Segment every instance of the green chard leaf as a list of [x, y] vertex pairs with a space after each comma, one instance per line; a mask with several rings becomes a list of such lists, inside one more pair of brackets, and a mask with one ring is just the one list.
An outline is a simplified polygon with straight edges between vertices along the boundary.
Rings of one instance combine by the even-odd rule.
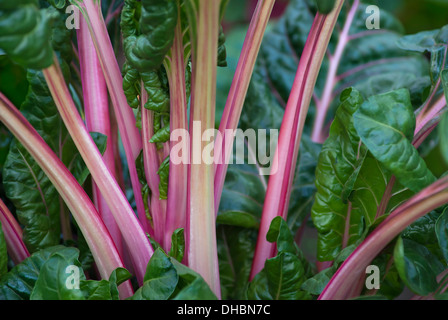
[[144, 279], [144, 283], [142, 287], [140, 287], [132, 298], [134, 300], [168, 300], [175, 290], [179, 279], [177, 272], [169, 257], [164, 253], [162, 249], [158, 248], [151, 258], [148, 264]]
[[170, 259], [176, 269], [179, 279], [176, 290], [174, 293], [173, 300], [217, 300], [217, 298], [206, 282], [200, 275], [176, 260], [174, 259]]
[[166, 74], [163, 67], [163, 70], [157, 71], [146, 72], [142, 72], [140, 75], [145, 89], [148, 94], [148, 101], [145, 105], [145, 108], [156, 112], [163, 113], [169, 112], [170, 103], [169, 96], [169, 90], [166, 84]]
[[185, 245], [184, 230], [183, 228], [179, 228], [174, 231], [172, 237], [171, 248], [169, 254], [169, 256], [173, 257], [175, 259], [180, 262], [182, 262], [185, 252]]
[[249, 285], [247, 291], [247, 298], [251, 300], [299, 300], [310, 299], [311, 297], [308, 293], [300, 289], [305, 280], [312, 275], [311, 269], [309, 264], [304, 258], [302, 253], [295, 243], [293, 236], [285, 221], [281, 217], [277, 217], [272, 220], [267, 236], [268, 241], [277, 243], [278, 255], [265, 261], [264, 269], [257, 274]]
[[160, 178], [159, 187], [159, 198], [162, 199], [167, 199], [168, 188], [169, 176], [169, 169], [170, 157], [168, 156], [162, 163], [159, 168], [157, 172]]
[[397, 90], [371, 97], [366, 101], [354, 115], [354, 125], [363, 142], [376, 159], [391, 173], [396, 176], [397, 180], [404, 186], [415, 192], [418, 192], [436, 180], [434, 176], [428, 168], [416, 149], [412, 144], [413, 137], [415, 126], [415, 118], [410, 99], [409, 91], [406, 88]]
[[348, 246], [341, 251], [335, 258], [331, 267], [327, 268], [316, 274], [308, 279], [302, 284], [301, 289], [305, 291], [314, 296], [320, 295], [330, 280], [331, 278], [341, 265], [354, 250], [357, 246], [355, 244]]
[[394, 258], [398, 272], [401, 278], [410, 290], [419, 295], [424, 296], [434, 292], [438, 286], [436, 276], [444, 270], [444, 266], [425, 246], [408, 239], [399, 238], [395, 247], [394, 254]]
[[318, 231], [318, 260], [323, 261], [332, 261], [345, 246], [353, 244], [362, 238], [365, 224], [369, 226], [373, 224], [380, 201], [387, 184], [388, 178], [378, 163], [367, 151], [355, 129], [353, 117], [363, 102], [360, 92], [353, 88], [349, 88], [341, 94], [341, 102], [330, 129], [330, 133], [322, 148], [319, 158], [316, 171], [316, 185], [317, 191], [311, 214], [314, 224]]
[[84, 296], [79, 287], [80, 280], [85, 278], [85, 277], [78, 260], [79, 252], [76, 248], [67, 248], [66, 250], [53, 253], [49, 258], [42, 266], [30, 297], [31, 300], [84, 300]]
[[198, 274], [175, 259], [170, 257], [158, 247], [149, 262], [144, 279], [144, 283], [130, 299], [135, 300], [166, 300], [170, 299], [179, 300], [216, 300], [215, 296], [203, 278]]
[[119, 300], [118, 286], [122, 283], [131, 278], [132, 276], [126, 269], [122, 268], [118, 268], [113, 271], [108, 280], [102, 280], [98, 281], [92, 280], [80, 280], [80, 289], [83, 293], [84, 297], [88, 300]]
[[77, 249], [60, 246], [54, 246], [38, 251], [14, 267], [5, 275], [0, 280], [0, 300], [29, 300], [34, 287], [39, 276], [40, 271], [43, 265], [56, 253], [69, 256], [74, 255]]
[[42, 69], [50, 66], [53, 62], [53, 51], [51, 42], [53, 22], [58, 18], [58, 12], [53, 8], [39, 9], [38, 0], [16, 1], [2, 0], [0, 3], [0, 49], [7, 53], [13, 60], [25, 68]]
[[[162, 63], [167, 53], [171, 47], [174, 37], [174, 30], [177, 23], [177, 13], [178, 15], [177, 1], [171, 0], [143, 0], [140, 5], [136, 0], [125, 0], [125, 7], [126, 9], [122, 15], [123, 20], [121, 24], [124, 31], [124, 38], [123, 42], [125, 54], [128, 63], [141, 72], [157, 70]], [[136, 16], [131, 10], [138, 11], [138, 27], [137, 29]], [[133, 9], [127, 9], [128, 6]]]

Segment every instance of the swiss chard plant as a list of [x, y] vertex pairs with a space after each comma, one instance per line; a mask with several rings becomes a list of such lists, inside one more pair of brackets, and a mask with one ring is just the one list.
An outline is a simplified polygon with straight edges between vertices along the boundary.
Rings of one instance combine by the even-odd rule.
[[201, 300], [224, 299], [239, 300], [392, 299], [447, 299], [448, 279], [448, 116], [445, 112], [448, 99], [448, 26], [409, 35], [394, 15], [366, 0], [290, 0], [281, 17], [272, 18], [276, 0], [257, 0], [246, 29], [227, 29], [226, 10], [244, 4], [225, 0], [0, 0], [0, 78], [18, 83], [22, 96], [0, 91], [0, 300], [20, 299], [47, 300]]

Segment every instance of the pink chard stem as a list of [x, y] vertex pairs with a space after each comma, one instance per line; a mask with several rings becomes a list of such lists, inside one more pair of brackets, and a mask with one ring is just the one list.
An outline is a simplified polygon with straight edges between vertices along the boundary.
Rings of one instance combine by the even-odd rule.
[[163, 244], [165, 225], [167, 200], [161, 199], [159, 197], [159, 186], [160, 178], [157, 172], [159, 169], [161, 162], [157, 148], [155, 144], [149, 141], [154, 134], [154, 112], [145, 108], [144, 105], [148, 99], [147, 91], [142, 87], [141, 92], [141, 118], [142, 126], [143, 148], [144, 170], [148, 185], [151, 191], [150, 202], [150, 209], [154, 226], [150, 227], [153, 231], [152, 235], [159, 244]]
[[286, 108], [279, 135], [279, 141], [275, 153], [262, 213], [262, 217], [251, 271], [250, 280], [263, 269], [265, 261], [275, 255], [275, 244], [266, 241], [266, 235], [273, 217], [280, 216], [286, 219], [292, 183], [295, 171], [300, 142], [305, 120], [313, 94], [315, 83], [335, 25], [344, 0], [337, 0], [335, 9], [328, 15], [317, 14], [308, 37], [298, 68], [289, 99]]
[[215, 146], [215, 156], [216, 160], [215, 173], [215, 212], [218, 212], [222, 192], [223, 188], [229, 160], [233, 145], [233, 138], [229, 142], [226, 138], [226, 130], [233, 130], [237, 129], [238, 124], [246, 95], [254, 68], [256, 59], [258, 55], [263, 37], [268, 22], [276, 0], [260, 0], [258, 3], [249, 26], [235, 73], [220, 123], [219, 132], [223, 138], [222, 145], [218, 142]]
[[[166, 64], [170, 90], [170, 128], [171, 132], [179, 132], [181, 141], [170, 141], [170, 151], [179, 143], [187, 142], [187, 138], [184, 134], [188, 131], [187, 114], [187, 99], [186, 94], [185, 71], [186, 70], [184, 53], [183, 34], [181, 26], [180, 13], [175, 31], [174, 41], [169, 58], [169, 63]], [[176, 229], [186, 227], [187, 191], [188, 159], [190, 159], [189, 154], [179, 154], [177, 153], [170, 156], [168, 190], [164, 246], [167, 251], [171, 246], [171, 236]], [[181, 152], [185, 152], [188, 148], [183, 148]]]
[[[111, 129], [109, 115], [109, 108], [107, 88], [100, 64], [85, 19], [81, 17], [80, 28], [77, 32], [79, 57], [84, 103], [85, 116], [87, 128], [89, 132], [98, 132], [103, 134], [108, 138], [106, 149], [103, 155], [103, 159], [107, 167], [111, 173], [115, 173], [115, 168], [114, 151], [110, 140], [111, 134]], [[98, 210], [114, 241], [120, 256], [123, 256], [122, 239], [118, 226], [114, 219], [110, 209], [100, 192], [98, 187], [93, 181], [93, 191], [94, 203]]]
[[217, 251], [214, 197], [214, 169], [213, 158], [210, 162], [203, 159], [203, 151], [210, 141], [203, 141], [204, 133], [214, 129], [215, 114], [217, 59], [217, 47], [219, 30], [220, 0], [201, 0], [191, 2], [197, 13], [196, 19], [197, 29], [197, 36], [192, 32], [195, 42], [192, 48], [192, 94], [190, 119], [193, 125], [190, 129], [191, 145], [191, 156], [192, 160], [189, 166], [189, 195], [188, 205], [189, 209], [188, 234], [188, 262], [190, 267], [201, 275], [210, 286], [219, 299], [221, 295]]
[[316, 107], [316, 117], [314, 121], [312, 136], [312, 140], [317, 143], [323, 143], [326, 137], [325, 128], [325, 120], [333, 98], [333, 90], [338, 80], [337, 75], [338, 68], [343, 54], [347, 44], [350, 39], [349, 32], [360, 3], [360, 0], [354, 0], [353, 4], [348, 14], [343, 28], [340, 34], [337, 46], [333, 55], [330, 57], [329, 70], [327, 74], [326, 82], [322, 96]]
[[[79, 226], [87, 242], [92, 253], [102, 278], [108, 279], [113, 270], [119, 267], [124, 267], [122, 260], [116, 249], [114, 242], [89, 197], [82, 188], [77, 181], [56, 155], [35, 130], [23, 116], [1, 92], [0, 94], [0, 119], [5, 125], [22, 144], [36, 161], [48, 177], [58, 191], [70, 210]], [[120, 286], [120, 294], [123, 299], [132, 295], [133, 291], [129, 281], [127, 281]], [[62, 77], [58, 80], [64, 81]]]
[[128, 104], [122, 86], [123, 79], [120, 70], [108, 33], [103, 17], [99, 8], [95, 5], [93, 0], [84, 0], [80, 5], [81, 12], [88, 24], [89, 28], [104, 74], [114, 110], [117, 120], [121, 138], [125, 152], [138, 213], [141, 224], [146, 232], [150, 231], [149, 221], [146, 218], [144, 205], [141, 191], [142, 187], [139, 181], [137, 172], [135, 162], [142, 149], [142, 139], [139, 131], [136, 125], [136, 120], [132, 109]]
[[71, 97], [61, 72], [57, 59], [55, 59], [55, 63], [48, 68], [43, 70], [45, 78], [62, 119], [92, 176], [113, 214], [126, 244], [129, 249], [134, 268], [138, 281], [142, 283], [148, 261], [153, 253], [153, 250], [149, 241], [126, 197], [113, 176], [104, 162], [101, 154], [93, 141], [82, 120]]
[[22, 230], [20, 226], [8, 208], [0, 198], [0, 220], [5, 237], [7, 248], [8, 253], [15, 264], [18, 264], [28, 257], [31, 256], [23, 241], [22, 234]]

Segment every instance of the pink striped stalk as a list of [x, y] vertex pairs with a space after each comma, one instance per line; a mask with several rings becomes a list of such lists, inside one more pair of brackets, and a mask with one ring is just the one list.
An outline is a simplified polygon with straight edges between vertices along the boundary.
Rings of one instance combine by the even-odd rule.
[[[110, 141], [111, 133], [107, 87], [91, 36], [85, 19], [81, 16], [80, 23], [80, 29], [77, 30], [77, 35], [81, 76], [86, 124], [87, 128], [89, 132], [98, 132], [103, 134], [108, 138], [106, 149], [103, 155], [103, 159], [107, 167], [111, 173], [115, 172], [114, 152]], [[108, 206], [97, 185], [92, 181], [94, 203], [98, 211], [109, 231], [114, 241], [120, 256], [123, 256], [122, 239], [120, 231]]]
[[30, 256], [30, 254], [23, 241], [22, 230], [20, 226], [8, 208], [0, 198], [0, 221], [2, 225], [2, 229], [5, 237], [7, 248], [8, 253], [12, 260], [16, 265], [23, 261], [25, 259]]
[[349, 32], [360, 3], [360, 0], [354, 0], [346, 19], [344, 26], [339, 36], [338, 44], [337, 44], [334, 55], [329, 58], [329, 70], [327, 75], [326, 82], [322, 96], [319, 102], [316, 106], [316, 115], [314, 122], [312, 136], [312, 140], [317, 143], [323, 143], [325, 139], [325, 120], [333, 98], [333, 91], [335, 86], [338, 81], [337, 75], [337, 71], [343, 54], [348, 42], [350, 39]]
[[[0, 92], [0, 120], [22, 144], [36, 161], [48, 177], [59, 193], [67, 205], [80, 228], [88, 244], [96, 263], [97, 267], [102, 278], [108, 279], [113, 270], [119, 267], [124, 267], [121, 258], [116, 249], [114, 242], [89, 197], [82, 188], [77, 181], [57, 156], [39, 135], [36, 131], [23, 116], [4, 95]], [[125, 298], [131, 296], [133, 293], [129, 280], [119, 287], [120, 291], [120, 297]]]
[[214, 196], [214, 164], [205, 162], [202, 158], [202, 151], [209, 142], [202, 141], [203, 133], [208, 129], [214, 129], [216, 93], [217, 53], [216, 47], [218, 42], [220, 9], [221, 0], [201, 0], [197, 2], [192, 1], [192, 6], [198, 4], [196, 11], [197, 34], [192, 33], [193, 40], [192, 53], [192, 94], [190, 120], [194, 125], [190, 127], [191, 149], [190, 155], [192, 160], [189, 166], [188, 204], [189, 212], [187, 231], [188, 247], [188, 263], [190, 267], [201, 275], [209, 285], [218, 298], [221, 298], [221, 294], [217, 253]]
[[333, 276], [319, 297], [319, 300], [339, 300], [351, 298], [353, 285], [365, 274], [366, 268], [377, 255], [397, 236], [408, 226], [415, 221], [429, 212], [447, 203], [448, 203], [448, 177], [444, 177], [434, 183], [420, 192], [395, 210], [366, 238], [344, 262]]
[[43, 70], [45, 78], [61, 117], [92, 176], [112, 212], [119, 227], [124, 240], [130, 253], [137, 279], [142, 284], [147, 264], [153, 252], [151, 245], [133, 210], [128, 202], [126, 197], [104, 162], [101, 154], [92, 139], [86, 128], [82, 119], [79, 114], [63, 78], [57, 59], [55, 58], [54, 64]]
[[260, 0], [257, 4], [248, 29], [235, 73], [220, 123], [219, 132], [223, 138], [221, 145], [218, 141], [215, 145], [215, 179], [214, 183], [215, 191], [215, 209], [216, 215], [218, 211], [223, 188], [229, 160], [233, 145], [233, 138], [229, 142], [226, 138], [226, 130], [233, 130], [237, 129], [238, 124], [246, 95], [256, 61], [260, 48], [265, 30], [276, 0]]
[[[187, 116], [187, 105], [185, 75], [185, 63], [183, 39], [183, 35], [181, 26], [180, 13], [175, 31], [174, 41], [172, 46], [171, 53], [167, 58], [169, 63], [165, 63], [169, 82], [170, 92], [170, 129], [172, 133], [178, 132], [181, 133], [180, 138], [182, 142], [174, 141], [170, 141], [170, 152], [175, 145], [188, 141], [188, 137], [183, 134], [188, 131]], [[164, 246], [165, 250], [169, 251], [171, 246], [171, 236], [176, 229], [186, 227], [187, 191], [188, 159], [190, 159], [189, 154], [174, 154], [170, 157], [168, 190]], [[183, 147], [182, 152], [187, 150]]]
[[146, 233], [150, 231], [149, 221], [146, 218], [144, 205], [141, 191], [142, 187], [139, 181], [137, 172], [135, 162], [142, 149], [142, 139], [139, 131], [136, 125], [136, 120], [132, 109], [128, 104], [122, 86], [123, 79], [121, 73], [108, 33], [104, 20], [99, 7], [95, 4], [93, 0], [85, 0], [81, 2], [74, 1], [79, 7], [88, 25], [104, 74], [114, 110], [117, 120], [121, 138], [125, 152], [139, 218], [142, 226]]
[[335, 9], [328, 15], [318, 13], [315, 18], [304, 49], [286, 108], [279, 135], [279, 140], [273, 162], [273, 171], [269, 178], [256, 247], [250, 276], [250, 280], [263, 269], [265, 261], [275, 255], [275, 244], [268, 242], [266, 236], [273, 218], [280, 216], [286, 219], [292, 183], [296, 168], [297, 157], [300, 146], [300, 142], [305, 120], [316, 81], [330, 39], [340, 11], [343, 5], [344, 0], [337, 0]]
[[148, 99], [148, 96], [142, 84], [141, 93], [141, 118], [142, 126], [143, 148], [143, 152], [144, 170], [148, 185], [151, 191], [150, 202], [150, 210], [153, 222], [153, 236], [156, 242], [163, 244], [165, 229], [165, 225], [167, 200], [161, 199], [159, 197], [159, 186], [160, 178], [157, 172], [163, 159], [160, 159], [156, 144], [149, 141], [154, 134], [154, 112], [145, 108], [144, 105]]

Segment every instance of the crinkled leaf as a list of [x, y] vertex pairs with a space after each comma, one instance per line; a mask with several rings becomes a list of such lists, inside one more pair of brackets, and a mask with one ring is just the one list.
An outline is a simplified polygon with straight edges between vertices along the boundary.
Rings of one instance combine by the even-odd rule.
[[160, 112], [168, 112], [170, 105], [169, 94], [169, 90], [166, 83], [166, 74], [161, 71], [153, 71], [149, 72], [144, 72], [140, 74], [142, 79], [144, 88], [148, 94], [148, 101], [145, 105], [145, 108], [153, 111]]
[[354, 125], [363, 142], [376, 159], [378, 159], [385, 168], [395, 175], [399, 182], [404, 186], [415, 192], [419, 191], [436, 180], [434, 176], [428, 168], [416, 149], [412, 144], [415, 125], [415, 118], [408, 89], [401, 89], [371, 97], [366, 101], [362, 105], [354, 115]]
[[[136, 16], [128, 13], [128, 11], [123, 11], [127, 14], [122, 15], [121, 27], [125, 30], [123, 44], [127, 62], [135, 68], [142, 72], [157, 70], [163, 62], [165, 56], [171, 47], [174, 39], [174, 30], [177, 23], [178, 8], [177, 7], [177, 1], [171, 0], [142, 0], [138, 20], [138, 29], [131, 30], [132, 26], [136, 26]], [[127, 0], [124, 7], [130, 6], [137, 7], [137, 1]], [[123, 25], [128, 24], [128, 26]]]
[[144, 167], [143, 155], [143, 151], [141, 151], [135, 162], [137, 173], [139, 180], [139, 181], [142, 186], [142, 191], [141, 189], [143, 202], [145, 209], [145, 214], [149, 221], [152, 221], [152, 219], [149, 207], [149, 202], [150, 190], [146, 177]]
[[135, 108], [139, 108], [139, 101], [138, 97], [140, 92], [139, 87], [139, 80], [140, 78], [138, 70], [129, 66], [127, 63], [124, 63], [123, 68], [123, 89], [128, 103], [130, 107]]
[[218, 41], [218, 60], [217, 65], [220, 67], [227, 67], [227, 55], [225, 43], [226, 39], [222, 26], [220, 26], [220, 29]]
[[[318, 161], [316, 172], [316, 185], [317, 191], [311, 214], [314, 224], [319, 232], [318, 245], [318, 259], [322, 261], [332, 261], [343, 247], [344, 241], [349, 245], [360, 239], [363, 229], [363, 217], [362, 212], [352, 205], [353, 197], [349, 202], [349, 197], [353, 191], [367, 154], [365, 147], [360, 144], [360, 139], [353, 126], [353, 114], [357, 111], [363, 100], [358, 90], [351, 88], [341, 94], [341, 103], [331, 126], [329, 135], [322, 148]], [[363, 196], [359, 193], [355, 197]]]
[[149, 141], [152, 143], [157, 143], [166, 142], [170, 140], [170, 127], [171, 126], [167, 125], [156, 132]]
[[48, 67], [53, 63], [53, 51], [51, 43], [53, 21], [57, 20], [58, 14], [54, 8], [43, 9], [39, 9], [37, 1], [16, 1], [2, 0], [0, 3], [0, 48], [9, 55], [11, 59], [26, 68], [41, 69]]
[[169, 155], [162, 163], [159, 168], [157, 172], [160, 178], [159, 187], [159, 199], [167, 199], [168, 188], [169, 176], [169, 164], [170, 160]]
[[395, 247], [394, 254], [395, 263], [399, 274], [401, 278], [409, 288], [411, 290], [415, 293], [422, 296], [428, 295], [436, 290], [438, 286], [438, 283], [436, 279], [437, 275], [443, 271], [444, 267], [440, 261], [423, 245], [417, 243], [411, 240], [399, 238]]

